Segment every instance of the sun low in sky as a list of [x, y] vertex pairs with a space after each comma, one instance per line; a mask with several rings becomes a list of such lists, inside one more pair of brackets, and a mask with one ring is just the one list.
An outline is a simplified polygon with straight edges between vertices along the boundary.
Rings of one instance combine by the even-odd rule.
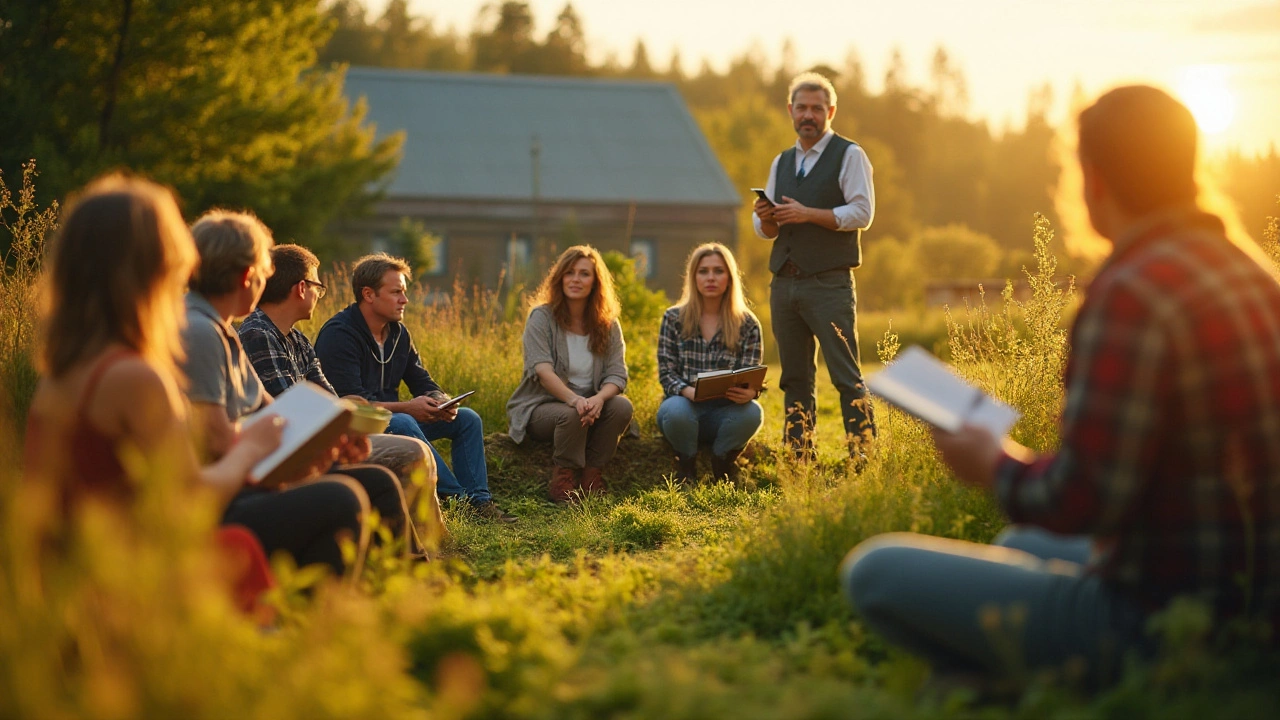
[[1222, 65], [1197, 65], [1182, 69], [1173, 89], [1178, 98], [1190, 109], [1202, 133], [1207, 136], [1220, 136], [1230, 130], [1235, 119], [1237, 104], [1237, 98], [1230, 85], [1228, 68]]
[[[625, 65], [638, 38], [645, 41], [649, 58], [660, 70], [677, 49], [687, 72], [696, 72], [704, 60], [719, 72], [743, 54], [768, 64], [780, 63], [787, 40], [797, 67], [822, 63], [840, 69], [848, 56], [859, 60], [872, 90], [876, 89], [895, 50], [902, 54], [909, 83], [927, 85], [932, 54], [942, 46], [967, 79], [970, 117], [988, 119], [996, 130], [1024, 120], [1030, 93], [1048, 82], [1053, 90], [1052, 119], [1069, 123], [1077, 89], [1088, 99], [1120, 84], [1151, 83], [1173, 92], [1194, 111], [1208, 148], [1264, 152], [1280, 142], [1280, 50], [1280, 0], [891, 0], [812, 0], [794, 7], [772, 0], [648, 0], [639, 3], [614, 0], [526, 0], [535, 16], [536, 34], [545, 33], [568, 1], [582, 19], [593, 63], [611, 55]], [[481, 8], [503, 0], [408, 0], [413, 12], [433, 19], [439, 29], [470, 30]], [[388, 0], [364, 0], [375, 16]]]

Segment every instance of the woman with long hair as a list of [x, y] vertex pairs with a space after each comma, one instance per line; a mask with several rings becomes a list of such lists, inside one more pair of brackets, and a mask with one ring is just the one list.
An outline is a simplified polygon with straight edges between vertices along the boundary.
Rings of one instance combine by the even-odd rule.
[[[164, 477], [196, 482], [214, 492], [224, 503], [249, 482], [252, 468], [280, 445], [283, 420], [270, 416], [238, 429], [232, 443], [216, 462], [200, 466], [193, 444], [183, 392], [186, 382], [178, 367], [184, 358], [180, 334], [185, 322], [182, 296], [199, 257], [170, 191], [152, 182], [112, 175], [93, 182], [65, 206], [60, 229], [51, 240], [46, 267], [47, 305], [40, 328], [38, 362], [41, 375], [29, 414], [24, 463], [27, 476], [53, 489], [64, 521], [72, 520], [87, 503], [127, 508], [142, 491], [140, 484]], [[238, 577], [237, 599], [242, 608], [251, 608], [255, 592], [270, 584], [261, 549], [243, 527], [222, 528], [219, 540], [249, 553], [253, 566]], [[311, 544], [337, 546], [334, 535], [349, 530], [350, 521], [332, 517], [306, 520], [313, 531]], [[357, 510], [368, 503], [361, 494], [350, 499]]]
[[630, 423], [634, 407], [623, 394], [628, 378], [618, 302], [611, 275], [597, 250], [589, 246], [573, 246], [563, 252], [543, 280], [527, 320], [523, 336], [524, 376], [507, 405], [510, 437], [519, 444], [528, 436], [553, 443], [553, 468], [547, 494], [554, 503], [568, 502], [576, 490], [585, 494], [604, 493], [603, 467], [612, 459], [620, 439]]
[[681, 300], [663, 314], [657, 350], [660, 382], [666, 395], [656, 414], [660, 431], [676, 451], [677, 479], [687, 481], [696, 477], [696, 458], [700, 445], [710, 446], [713, 476], [737, 480], [737, 458], [762, 424], [762, 411], [756, 399], [758, 391], [736, 387], [730, 388], [724, 398], [694, 401], [694, 385], [699, 373], [742, 368], [760, 364], [762, 356], [762, 335], [759, 321], [745, 303], [737, 263], [730, 249], [718, 243], [706, 243], [694, 249], [689, 257]]

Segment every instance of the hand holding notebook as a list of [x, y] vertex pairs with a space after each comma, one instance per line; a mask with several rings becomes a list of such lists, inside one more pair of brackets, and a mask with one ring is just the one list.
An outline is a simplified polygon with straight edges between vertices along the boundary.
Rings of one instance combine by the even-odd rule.
[[867, 384], [873, 393], [913, 416], [945, 431], [955, 432], [967, 423], [987, 428], [997, 439], [1004, 436], [1021, 415], [1017, 411], [961, 379], [945, 364], [917, 345], [908, 348], [883, 370], [868, 379]]

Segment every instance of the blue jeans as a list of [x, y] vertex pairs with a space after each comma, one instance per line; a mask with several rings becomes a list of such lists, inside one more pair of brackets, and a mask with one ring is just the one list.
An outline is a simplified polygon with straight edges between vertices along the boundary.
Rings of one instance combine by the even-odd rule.
[[1085, 572], [1090, 546], [1086, 538], [1058, 536], [1035, 528], [1010, 527], [991, 546], [909, 533], [889, 533], [866, 540], [849, 553], [841, 568], [841, 585], [866, 624], [888, 641], [923, 657], [942, 670], [1010, 674], [1023, 670], [1066, 669], [1094, 686], [1115, 680], [1123, 668], [1124, 653], [1133, 650], [1149, 653], [1151, 646], [1143, 634], [1145, 615], [1136, 605], [1097, 575]]
[[755, 400], [740, 405], [724, 397], [695, 403], [682, 396], [671, 396], [663, 400], [657, 413], [657, 423], [662, 434], [679, 454], [689, 457], [696, 455], [699, 445], [710, 445], [714, 456], [723, 457], [733, 451], [741, 451], [760, 429], [762, 422], [762, 409]]
[[[491, 500], [487, 477], [482, 420], [473, 409], [462, 407], [453, 421], [419, 422], [408, 414], [394, 413], [387, 430], [388, 434], [414, 437], [427, 443], [435, 457], [437, 469], [437, 494], [442, 497], [455, 496], [478, 505]], [[442, 438], [451, 440], [452, 471], [429, 441]]]

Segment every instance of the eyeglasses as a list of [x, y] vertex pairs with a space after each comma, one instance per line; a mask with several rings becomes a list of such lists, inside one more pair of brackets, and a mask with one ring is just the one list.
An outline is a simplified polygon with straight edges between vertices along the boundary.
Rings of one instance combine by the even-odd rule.
[[317, 288], [317, 298], [323, 298], [327, 291], [327, 286], [320, 282], [308, 279], [304, 279], [303, 282], [309, 285]]

